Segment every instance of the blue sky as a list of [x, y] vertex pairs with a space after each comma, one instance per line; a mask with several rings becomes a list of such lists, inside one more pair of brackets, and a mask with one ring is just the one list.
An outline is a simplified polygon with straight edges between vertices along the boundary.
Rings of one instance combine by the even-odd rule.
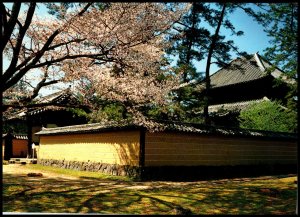
[[[234, 37], [227, 33], [221, 27], [221, 34], [226, 35], [226, 39], [234, 40], [235, 44], [240, 48], [240, 51], [245, 51], [250, 54], [255, 54], [253, 53], [259, 52], [259, 54], [263, 54], [264, 49], [265, 49], [269, 46], [269, 42], [270, 38], [268, 38], [262, 27], [240, 9], [236, 9], [235, 12], [229, 15], [229, 18], [237, 30], [240, 30], [244, 32], [244, 35], [238, 37], [236, 36]], [[48, 16], [46, 7], [42, 4], [38, 4], [39, 8], [36, 9], [36, 14], [39, 16]], [[195, 64], [199, 71], [204, 71], [205, 67], [205, 60]], [[211, 74], [215, 72], [219, 69], [216, 65], [212, 65], [210, 70]], [[42, 91], [42, 94], [49, 94], [49, 90], [46, 89]], [[4, 58], [4, 70], [7, 66], [7, 62]], [[232, 54], [232, 59], [238, 57], [234, 54]]]
[[240, 9], [238, 9], [230, 16], [233, 24], [238, 30], [244, 31], [244, 35], [243, 36], [235, 37], [235, 43], [239, 46], [241, 50], [244, 50], [251, 54], [252, 53], [258, 52], [263, 55], [263, 50], [269, 46], [269, 40], [270, 40], [267, 35], [263, 30], [262, 26], [261, 26], [244, 12]]
[[[262, 55], [264, 50], [270, 45], [269, 42], [270, 38], [267, 35], [263, 30], [262, 26], [260, 25], [250, 17], [241, 9], [236, 9], [233, 14], [228, 15], [228, 17], [237, 31], [243, 31], [245, 35], [239, 36], [231, 36], [228, 31], [224, 31], [224, 27], [220, 29], [221, 35], [225, 35], [227, 40], [233, 40], [238, 47], [239, 47], [240, 51], [245, 51], [250, 54], [253, 54], [257, 52]], [[215, 72], [219, 69], [216, 65], [212, 65], [210, 71], [212, 75]], [[205, 67], [205, 60], [197, 64], [198, 67], [201, 68]], [[232, 59], [235, 59], [237, 57], [236, 54], [232, 53]], [[199, 71], [204, 71], [200, 69]]]

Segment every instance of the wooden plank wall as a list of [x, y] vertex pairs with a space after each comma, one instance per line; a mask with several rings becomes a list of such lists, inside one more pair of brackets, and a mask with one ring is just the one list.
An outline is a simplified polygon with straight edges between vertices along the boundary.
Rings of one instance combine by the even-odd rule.
[[[13, 157], [26, 157], [27, 155], [27, 146], [28, 140], [13, 139]], [[3, 138], [2, 145], [2, 156], [4, 159], [5, 142], [5, 141]]]
[[150, 133], [146, 132], [145, 151], [145, 166], [213, 166], [248, 165], [271, 164], [292, 164], [297, 162], [297, 143], [289, 141], [272, 141], [264, 139], [254, 138], [239, 138], [220, 136], [212, 136], [187, 133], [168, 133], [164, 132], [158, 133]]
[[26, 157], [27, 155], [27, 148], [28, 140], [20, 139], [13, 139], [13, 157]]
[[38, 151], [38, 159], [51, 159], [86, 162], [88, 161], [112, 164], [124, 165], [139, 166], [139, 141], [140, 131], [121, 131], [119, 132], [104, 132], [96, 134], [83, 134], [61, 135], [54, 135], [48, 136], [44, 135], [40, 136], [40, 147]]

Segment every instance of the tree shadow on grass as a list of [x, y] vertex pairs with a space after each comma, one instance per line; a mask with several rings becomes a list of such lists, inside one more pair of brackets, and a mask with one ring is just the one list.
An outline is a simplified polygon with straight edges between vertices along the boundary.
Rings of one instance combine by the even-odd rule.
[[[150, 196], [144, 195], [142, 191], [132, 188], [142, 183], [114, 181], [80, 180], [73, 180], [58, 178], [48, 178], [42, 177], [31, 178], [24, 175], [19, 175], [5, 174], [3, 181], [3, 212], [33, 212], [75, 213], [79, 212], [88, 213], [123, 213], [136, 214], [143, 213], [144, 206], [139, 204], [143, 200], [144, 205], [149, 202], [155, 205], [155, 211], [158, 213], [168, 211], [181, 205], [173, 203]], [[157, 185], [154, 182], [146, 184], [148, 188], [153, 188]], [[148, 212], [152, 213], [151, 204]]]
[[268, 186], [269, 191], [263, 191], [264, 187], [260, 185], [250, 185], [252, 179], [221, 180], [194, 182], [171, 183], [163, 182], [133, 182], [111, 181], [95, 179], [71, 179], [43, 177], [37, 177], [33, 178], [20, 175], [4, 174], [3, 179], [3, 211], [6, 212], [75, 213], [129, 214], [182, 214], [178, 210], [185, 211], [184, 214], [274, 214], [278, 213], [285, 214], [294, 214], [296, 198], [296, 184], [291, 184], [283, 186]]
[[[58, 178], [47, 178], [43, 177], [39, 178], [30, 178], [25, 176], [5, 174], [3, 178], [3, 211], [8, 212], [52, 212], [76, 212], [76, 206], [80, 204], [76, 200], [80, 201], [86, 197], [89, 197], [92, 192], [107, 189], [112, 189], [115, 183], [111, 181], [109, 185], [105, 182], [98, 183], [90, 180], [74, 180]], [[67, 207], [68, 204], [72, 207]]]

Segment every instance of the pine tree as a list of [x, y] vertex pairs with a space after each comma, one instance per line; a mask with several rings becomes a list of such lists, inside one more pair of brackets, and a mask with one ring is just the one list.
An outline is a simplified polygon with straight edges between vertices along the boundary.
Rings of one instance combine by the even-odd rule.
[[[218, 4], [194, 2], [189, 13], [178, 23], [178, 27], [174, 28], [177, 32], [171, 39], [175, 40], [174, 46], [170, 49], [169, 53], [173, 55], [178, 55], [177, 65], [178, 69], [185, 69], [183, 76], [182, 82], [187, 82], [196, 81], [193, 83], [198, 83], [202, 81], [204, 76], [205, 86], [205, 90], [200, 95], [192, 85], [185, 87], [176, 92], [175, 103], [180, 109], [178, 110], [196, 110], [197, 107], [204, 107], [204, 121], [206, 124], [210, 124], [208, 115], [209, 97], [210, 81], [209, 77], [210, 71], [210, 67], [213, 62], [220, 66], [224, 66], [231, 58], [230, 51], [234, 51], [241, 54], [246, 52], [239, 52], [237, 48], [232, 40], [226, 40], [224, 36], [220, 34], [220, 28], [223, 27], [232, 31], [232, 35], [240, 36], [244, 33], [241, 31], [236, 31], [234, 26], [229, 20], [227, 15], [231, 13], [236, 9], [238, 5], [226, 3], [224, 4]], [[201, 73], [197, 71], [194, 65], [194, 61], [200, 61], [206, 59], [205, 69]], [[185, 112], [181, 119], [189, 119], [189, 115]]]
[[[291, 2], [289, 3], [258, 3], [252, 7], [244, 7], [243, 9], [259, 23], [263, 26], [264, 30], [271, 39], [269, 42], [271, 45], [264, 50], [264, 56], [274, 64], [283, 70], [285, 74], [297, 80], [298, 76], [297, 74], [298, 68], [298, 2]], [[287, 94], [286, 99], [287, 103], [286, 106], [291, 109], [295, 111], [297, 110], [297, 101], [293, 98], [298, 95], [297, 90], [297, 83], [290, 86], [291, 91]]]
[[264, 56], [277, 66], [279, 67], [288, 74], [293, 77], [295, 77], [297, 72], [298, 64], [297, 60], [298, 54], [298, 36], [297, 32], [298, 28], [298, 2], [293, 2], [291, 3], [258, 3], [255, 5], [259, 8], [255, 10], [251, 7], [244, 8], [246, 12], [254, 18], [257, 22], [263, 26], [264, 30], [271, 39], [269, 47], [265, 49]]

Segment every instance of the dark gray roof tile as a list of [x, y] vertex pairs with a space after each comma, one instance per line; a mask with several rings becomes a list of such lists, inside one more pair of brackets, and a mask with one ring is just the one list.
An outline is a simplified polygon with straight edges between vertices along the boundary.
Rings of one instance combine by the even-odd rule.
[[208, 111], [209, 109], [209, 113], [216, 113], [222, 111], [227, 111], [238, 112], [242, 110], [255, 103], [257, 103], [267, 101], [271, 101], [266, 97], [264, 97], [264, 98], [252, 100], [229, 103], [219, 104], [209, 106]]
[[266, 76], [267, 74], [263, 71], [260, 68], [256, 60], [255, 56], [253, 56], [249, 59], [245, 58], [238, 58], [234, 60], [230, 63], [228, 67], [225, 67], [221, 69], [215, 73], [210, 77], [211, 81], [211, 87], [213, 88], [225, 86], [240, 83], [248, 82], [254, 80], [260, 79]]
[[27, 135], [23, 134], [2, 134], [2, 138], [4, 138], [8, 135], [12, 135], [13, 137], [13, 138], [21, 140], [28, 140], [28, 139]]
[[65, 110], [70, 107], [80, 105], [79, 101], [76, 97], [70, 90], [68, 87], [67, 89], [60, 91], [54, 93], [43, 97], [35, 101], [36, 104], [42, 104], [41, 106], [37, 107], [28, 108], [17, 110], [16, 112], [12, 112], [8, 111], [4, 112], [4, 115], [7, 120], [18, 119], [24, 120], [26, 119], [26, 115], [32, 116], [41, 113], [45, 111], [49, 111]]
[[[215, 88], [242, 83], [249, 82], [255, 80], [261, 79], [269, 75], [266, 70], [272, 66], [272, 64], [263, 58], [257, 53], [256, 53], [250, 57], [244, 57], [238, 58], [230, 62], [227, 67], [222, 68], [215, 73], [210, 76], [211, 82], [211, 88]], [[284, 81], [288, 83], [295, 83], [295, 80], [287, 78], [282, 71], [275, 67], [271, 74], [275, 78], [280, 78]]]
[[[209, 127], [201, 125], [193, 124], [181, 123], [168, 122], [164, 123], [156, 123], [161, 126], [163, 125], [164, 127], [157, 131], [170, 131], [192, 133], [207, 134], [237, 136], [259, 137], [274, 138], [278, 138], [291, 139], [295, 140], [297, 138], [296, 134], [264, 131], [257, 131], [251, 130], [237, 129]], [[113, 122], [104, 124], [102, 123], [98, 123], [79, 125], [68, 126], [64, 127], [48, 128], [44, 128], [39, 132], [35, 135], [49, 135], [68, 134], [87, 133], [91, 133], [107, 131], [123, 130], [132, 129], [141, 129], [142, 126], [139, 126], [129, 122], [125, 121], [126, 122]]]

